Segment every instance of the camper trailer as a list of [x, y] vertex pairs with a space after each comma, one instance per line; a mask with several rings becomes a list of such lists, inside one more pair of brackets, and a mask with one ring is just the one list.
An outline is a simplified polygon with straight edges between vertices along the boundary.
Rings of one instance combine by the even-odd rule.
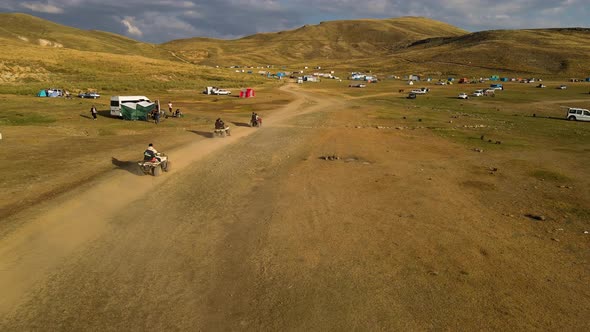
[[144, 96], [113, 96], [111, 97], [110, 106], [110, 115], [114, 117], [122, 117], [121, 110], [121, 104], [124, 103], [136, 103], [144, 101], [150, 102], [149, 98], [148, 98]]

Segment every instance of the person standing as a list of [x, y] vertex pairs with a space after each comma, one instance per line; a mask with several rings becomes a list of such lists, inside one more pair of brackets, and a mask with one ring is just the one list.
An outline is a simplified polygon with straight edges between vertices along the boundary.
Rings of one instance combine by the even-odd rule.
[[155, 110], [154, 114], [154, 118], [155, 124], [159, 124], [160, 118], [160, 112], [156, 110]]
[[91, 111], [90, 109], [93, 119], [96, 120], [97, 120], [97, 111], [95, 106], [94, 105], [91, 107]]
[[173, 106], [170, 100], [168, 104], [169, 113], [172, 114], [173, 110]]

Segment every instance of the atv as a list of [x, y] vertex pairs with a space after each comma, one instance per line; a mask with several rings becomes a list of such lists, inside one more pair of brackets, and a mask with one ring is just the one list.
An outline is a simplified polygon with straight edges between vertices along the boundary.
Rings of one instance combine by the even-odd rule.
[[147, 175], [150, 174], [154, 176], [159, 176], [162, 171], [167, 172], [170, 170], [170, 162], [167, 155], [162, 153], [158, 153], [154, 159], [146, 161], [142, 161], [138, 162], [139, 167], [143, 173]]
[[220, 137], [231, 136], [230, 133], [229, 127], [224, 128], [226, 129], [220, 128], [218, 128], [214, 129], [213, 136], [214, 137]]

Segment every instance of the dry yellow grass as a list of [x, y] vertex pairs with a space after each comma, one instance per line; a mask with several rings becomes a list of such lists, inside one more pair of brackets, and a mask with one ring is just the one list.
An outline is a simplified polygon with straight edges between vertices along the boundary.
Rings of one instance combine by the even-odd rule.
[[342, 60], [354, 58], [376, 57], [403, 48], [416, 41], [427, 38], [457, 36], [463, 35], [468, 32], [442, 22], [424, 18], [405, 17], [403, 18], [378, 20], [374, 19], [324, 22], [317, 25], [306, 25], [294, 30], [271, 33], [262, 33], [230, 41], [198, 38], [171, 41], [162, 45], [166, 49], [173, 50], [188, 60], [196, 63], [215, 64], [287, 64], [321, 60], [330, 63], [338, 63]]

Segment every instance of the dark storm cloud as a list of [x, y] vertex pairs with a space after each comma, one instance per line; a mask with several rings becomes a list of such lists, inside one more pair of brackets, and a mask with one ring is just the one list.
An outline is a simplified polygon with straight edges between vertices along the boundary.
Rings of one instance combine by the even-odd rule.
[[587, 26], [590, 0], [498, 0], [494, 1], [474, 0], [418, 0], [410, 1], [388, 0], [227, 0], [207, 1], [201, 0], [185, 1], [171, 0], [157, 1], [119, 0], [78, 0], [28, 1], [4, 0], [0, 5], [0, 10], [11, 12], [25, 12], [63, 24], [85, 29], [95, 29], [109, 31], [129, 36], [136, 39], [152, 42], [162, 42], [174, 39], [192, 37], [235, 38], [259, 32], [277, 31], [295, 28], [304, 24], [314, 24], [324, 20], [360, 18], [379, 18], [405, 16], [425, 16], [471, 30], [538, 27], [575, 26]]

